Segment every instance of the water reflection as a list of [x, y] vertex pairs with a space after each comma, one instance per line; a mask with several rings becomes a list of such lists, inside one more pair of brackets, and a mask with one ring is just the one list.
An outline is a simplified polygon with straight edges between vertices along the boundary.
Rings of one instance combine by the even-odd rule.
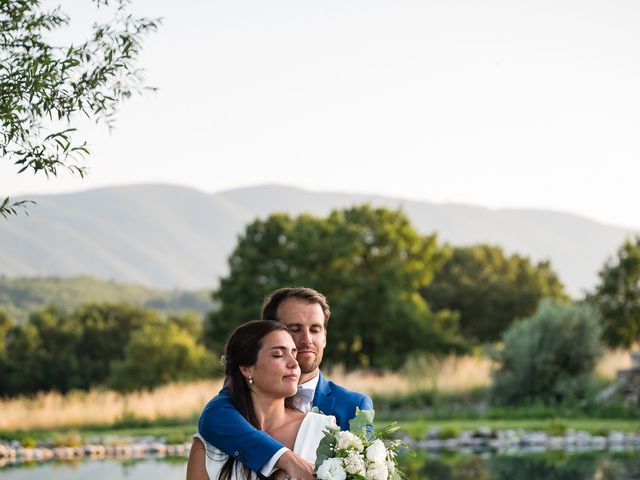
[[412, 480], [559, 480], [628, 480], [640, 478], [640, 460], [636, 451], [615, 453], [609, 452], [596, 452], [568, 454], [563, 452], [550, 452], [538, 454], [518, 455], [466, 455], [454, 454], [437, 455], [421, 453], [415, 458], [405, 458], [406, 471]]
[[[640, 457], [637, 451], [624, 452], [600, 452], [578, 453], [549, 452], [537, 454], [492, 455], [488, 454], [473, 455], [457, 453], [437, 454], [418, 451], [415, 457], [404, 456], [402, 460], [403, 466], [409, 480], [623, 480], [640, 479]], [[179, 480], [185, 478], [186, 458], [179, 458], [117, 460], [113, 459], [35, 464], [7, 467], [0, 470], [0, 480], [24, 480], [28, 479], [73, 480], [87, 479], [96, 480]]]
[[0, 480], [28, 480], [36, 479], [59, 480], [79, 480], [83, 479], [100, 480], [145, 480], [149, 479], [160, 480], [169, 480], [184, 479], [186, 472], [186, 458], [181, 457], [176, 459], [167, 458], [159, 459], [148, 458], [144, 459], [132, 459], [80, 460], [56, 462], [21, 464], [20, 466], [11, 466], [0, 469]]

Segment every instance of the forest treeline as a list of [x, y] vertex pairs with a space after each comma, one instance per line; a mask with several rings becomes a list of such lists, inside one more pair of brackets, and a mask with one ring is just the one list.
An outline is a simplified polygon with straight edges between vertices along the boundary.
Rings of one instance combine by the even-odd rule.
[[[210, 376], [220, 372], [219, 358], [226, 338], [237, 325], [258, 316], [262, 299], [271, 289], [294, 285], [312, 286], [327, 295], [332, 312], [328, 327], [329, 339], [325, 353], [325, 365], [339, 364], [349, 369], [397, 370], [415, 356], [468, 352], [480, 345], [493, 344], [498, 364], [493, 390], [503, 403], [521, 402], [536, 398], [559, 402], [565, 395], [583, 396], [596, 360], [603, 346], [628, 346], [638, 339], [639, 311], [640, 248], [638, 238], [629, 238], [601, 269], [599, 284], [583, 298], [571, 299], [548, 261], [535, 262], [524, 256], [506, 253], [497, 245], [451, 246], [438, 241], [437, 235], [419, 235], [404, 212], [363, 205], [331, 212], [327, 217], [277, 214], [249, 223], [229, 259], [229, 272], [212, 295], [213, 303], [207, 314], [158, 312], [149, 303], [127, 304], [128, 299], [60, 306], [54, 293], [50, 305], [32, 312], [26, 321], [18, 321], [6, 310], [0, 317], [0, 395], [13, 395], [53, 389], [63, 391], [101, 386], [125, 391], [152, 387], [168, 381]], [[540, 381], [521, 384], [522, 368], [534, 369]]]

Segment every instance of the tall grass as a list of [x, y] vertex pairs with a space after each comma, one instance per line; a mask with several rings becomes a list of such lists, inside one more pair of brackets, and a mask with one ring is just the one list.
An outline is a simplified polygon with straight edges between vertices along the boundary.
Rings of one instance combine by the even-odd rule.
[[335, 369], [329, 372], [330, 378], [337, 383], [353, 390], [358, 391], [371, 395], [404, 394], [425, 390], [437, 390], [444, 393], [462, 393], [488, 386], [491, 380], [490, 375], [492, 363], [487, 357], [469, 356], [457, 356], [453, 355], [442, 359], [430, 357], [418, 357], [409, 361], [401, 373], [345, 372], [341, 369]]
[[144, 419], [152, 421], [162, 418], [191, 419], [199, 413], [206, 402], [221, 389], [222, 380], [164, 385], [152, 391], [145, 391], [128, 394], [121, 394], [111, 391], [72, 392], [64, 395], [54, 392], [39, 394], [32, 398], [19, 397], [12, 399], [0, 400], [0, 430], [19, 430], [52, 429], [63, 427], [78, 427], [88, 425], [113, 425], [128, 419]]
[[[54, 393], [40, 394], [32, 398], [22, 397], [0, 400], [0, 430], [28, 430], [105, 425], [115, 425], [129, 419], [154, 421], [169, 418], [190, 421], [199, 414], [206, 402], [219, 391], [222, 385], [222, 379], [198, 382], [169, 384], [153, 390], [128, 394], [120, 394], [110, 391], [93, 390], [89, 392], [72, 392], [65, 395]], [[406, 395], [422, 391], [435, 391], [445, 394], [462, 394], [490, 385], [492, 364], [486, 357], [470, 356], [451, 356], [443, 359], [418, 358], [408, 363], [402, 373], [347, 372], [339, 368], [325, 372], [333, 381], [348, 388], [371, 395]], [[627, 352], [609, 352], [600, 362], [596, 370], [601, 378], [612, 380], [618, 369], [630, 367], [630, 360]]]

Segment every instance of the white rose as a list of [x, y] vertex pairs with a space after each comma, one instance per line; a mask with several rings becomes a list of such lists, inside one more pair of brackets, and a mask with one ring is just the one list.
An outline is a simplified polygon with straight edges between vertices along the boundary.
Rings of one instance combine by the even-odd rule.
[[360, 438], [355, 435], [349, 431], [340, 431], [338, 439], [336, 449], [341, 450], [352, 448], [356, 449], [358, 452], [362, 452], [364, 448], [363, 444]]
[[382, 463], [374, 462], [369, 464], [366, 472], [366, 476], [367, 480], [388, 480], [389, 473], [386, 464]]
[[376, 439], [366, 450], [366, 458], [371, 462], [380, 463], [384, 463], [386, 460], [387, 452], [384, 443], [380, 439]]
[[347, 473], [352, 474], [359, 474], [364, 476], [366, 471], [365, 461], [361, 454], [354, 450], [350, 450], [345, 458], [343, 459], [344, 463], [344, 468]]
[[346, 473], [342, 466], [342, 459], [338, 458], [330, 458], [323, 461], [323, 462], [319, 467], [316, 474], [319, 480], [346, 480]]

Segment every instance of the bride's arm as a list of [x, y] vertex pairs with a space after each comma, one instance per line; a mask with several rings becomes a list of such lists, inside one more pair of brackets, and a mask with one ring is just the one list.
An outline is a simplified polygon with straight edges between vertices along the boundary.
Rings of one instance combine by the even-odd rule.
[[195, 438], [193, 441], [190, 451], [187, 466], [186, 480], [209, 480], [209, 478], [206, 469], [206, 456], [204, 444], [199, 439]]
[[[276, 480], [282, 480], [285, 476], [289, 476], [291, 479], [300, 480], [314, 480], [313, 469], [314, 471], [314, 465], [308, 462], [293, 452], [291, 451], [287, 451], [281, 456], [276, 464], [277, 467], [281, 469], [277, 471], [282, 476], [275, 476]], [[273, 474], [270, 478], [274, 478]]]

